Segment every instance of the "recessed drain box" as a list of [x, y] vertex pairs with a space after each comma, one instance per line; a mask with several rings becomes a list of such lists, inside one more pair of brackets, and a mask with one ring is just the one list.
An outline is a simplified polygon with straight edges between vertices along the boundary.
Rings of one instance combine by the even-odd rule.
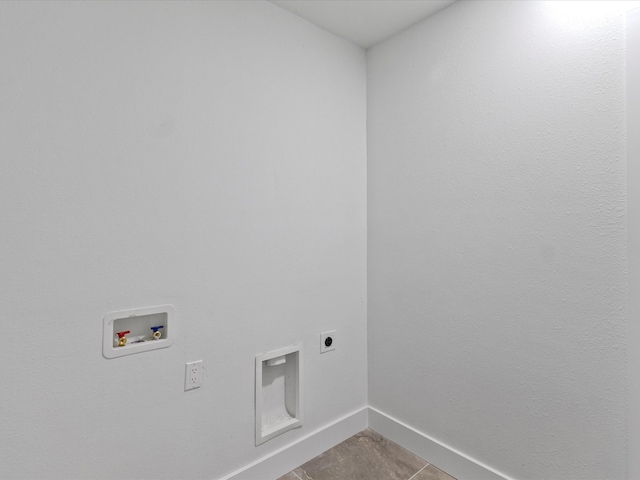
[[302, 426], [302, 391], [301, 387], [302, 371], [302, 344], [291, 346], [256, 356], [255, 416], [256, 424], [256, 446], [261, 444], [287, 431]]

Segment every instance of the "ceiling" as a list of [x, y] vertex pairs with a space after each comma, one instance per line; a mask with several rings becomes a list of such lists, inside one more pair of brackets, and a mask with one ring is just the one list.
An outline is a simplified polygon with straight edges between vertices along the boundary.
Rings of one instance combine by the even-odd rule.
[[401, 31], [456, 1], [454, 0], [269, 0], [273, 3], [307, 20], [324, 29], [365, 48], [369, 47]]

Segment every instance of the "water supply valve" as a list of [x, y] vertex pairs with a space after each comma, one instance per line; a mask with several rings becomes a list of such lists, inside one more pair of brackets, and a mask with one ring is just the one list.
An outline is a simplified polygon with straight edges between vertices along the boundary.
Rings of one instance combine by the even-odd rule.
[[127, 331], [116, 332], [116, 334], [118, 337], [118, 346], [125, 346], [127, 342], [127, 337], [126, 339], [125, 335], [130, 333], [130, 330], [125, 330]]
[[153, 332], [152, 336], [154, 340], [157, 340], [161, 338], [162, 334], [159, 330], [159, 329], [164, 328], [164, 325], [158, 325], [160, 326], [155, 326], [151, 327], [151, 329]]

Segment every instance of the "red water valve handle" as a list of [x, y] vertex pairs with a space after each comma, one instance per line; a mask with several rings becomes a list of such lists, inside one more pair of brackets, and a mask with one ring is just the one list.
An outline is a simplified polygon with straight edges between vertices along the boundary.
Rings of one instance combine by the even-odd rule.
[[129, 329], [128, 331], [126, 331], [116, 332], [116, 336], [117, 335], [119, 339], [124, 337], [125, 335], [130, 333]]

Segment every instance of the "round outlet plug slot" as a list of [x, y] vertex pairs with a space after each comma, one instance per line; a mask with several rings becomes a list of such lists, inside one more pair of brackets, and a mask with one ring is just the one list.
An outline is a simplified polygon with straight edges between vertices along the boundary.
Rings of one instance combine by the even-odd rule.
[[325, 353], [336, 349], [336, 331], [334, 330], [321, 333], [320, 338], [320, 353]]

